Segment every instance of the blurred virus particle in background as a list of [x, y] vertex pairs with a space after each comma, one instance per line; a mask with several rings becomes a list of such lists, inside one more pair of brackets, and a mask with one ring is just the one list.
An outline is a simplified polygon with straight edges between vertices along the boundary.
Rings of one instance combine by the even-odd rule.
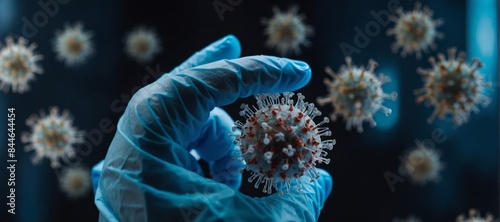
[[35, 53], [34, 50], [37, 46], [33, 43], [27, 47], [27, 40], [21, 37], [18, 40], [16, 45], [12, 37], [6, 37], [6, 46], [0, 49], [0, 87], [4, 92], [8, 92], [11, 87], [13, 93], [23, 93], [29, 90], [29, 82], [35, 79], [35, 74], [42, 74], [43, 72], [42, 68], [37, 63], [44, 58], [43, 56]]
[[332, 150], [336, 140], [322, 140], [322, 136], [331, 136], [331, 131], [326, 127], [321, 126], [330, 121], [326, 116], [321, 122], [315, 123], [313, 119], [322, 114], [312, 103], [304, 102], [304, 96], [298, 92], [296, 104], [292, 98], [293, 92], [285, 92], [282, 96], [278, 94], [266, 94], [256, 95], [257, 105], [251, 108], [246, 104], [241, 105], [240, 115], [246, 118], [246, 124], [236, 120], [233, 131], [241, 131], [241, 134], [236, 134], [235, 143], [240, 146], [242, 159], [246, 161], [246, 167], [252, 174], [248, 181], [252, 182], [256, 179], [255, 186], [256, 190], [264, 182], [263, 193], [272, 193], [273, 187], [282, 194], [284, 188], [288, 193], [293, 179], [297, 180], [298, 190], [302, 190], [299, 178], [306, 174], [314, 181], [320, 175], [315, 167], [318, 163], [330, 163], [329, 159], [325, 158], [328, 154], [326, 150]]
[[469, 212], [468, 217], [467, 217], [464, 215], [463, 214], [457, 217], [456, 221], [459, 222], [493, 222], [494, 220], [493, 215], [489, 214], [487, 214], [485, 218], [482, 218], [477, 210], [473, 209], [470, 209]]
[[388, 30], [387, 35], [395, 35], [396, 41], [391, 47], [393, 52], [396, 53], [402, 48], [401, 56], [406, 57], [406, 55], [415, 53], [417, 59], [421, 59], [422, 53], [420, 52], [428, 53], [429, 48], [433, 50], [437, 47], [434, 42], [437, 39], [442, 39], [444, 35], [435, 29], [443, 24], [443, 19], [433, 20], [432, 16], [433, 12], [425, 6], [421, 10], [421, 3], [416, 1], [414, 11], [404, 12], [400, 6], [397, 10], [399, 17], [393, 16], [390, 19], [395, 23], [395, 27]]
[[402, 162], [399, 168], [400, 174], [403, 175], [409, 176], [410, 180], [415, 184], [425, 185], [429, 181], [437, 181], [439, 178], [439, 172], [444, 168], [444, 164], [440, 162], [440, 153], [436, 150], [432, 148], [428, 147], [421, 141], [416, 141], [416, 147], [409, 152], [403, 157]]
[[53, 46], [58, 59], [64, 62], [67, 66], [74, 66], [82, 64], [94, 53], [92, 38], [93, 34], [87, 30], [87, 32], [83, 31], [83, 25], [80, 23], [76, 23], [73, 27], [68, 24], [66, 24], [63, 31], [57, 31], [55, 39], [53, 41]]
[[327, 87], [329, 94], [325, 97], [318, 97], [316, 102], [322, 106], [328, 103], [332, 104], [334, 111], [329, 117], [334, 121], [341, 115], [346, 121], [346, 129], [350, 130], [354, 125], [359, 133], [363, 132], [363, 122], [367, 121], [372, 127], [377, 126], [373, 116], [378, 110], [382, 110], [387, 116], [391, 114], [392, 110], [382, 105], [383, 101], [389, 98], [394, 100], [398, 97], [396, 92], [389, 94], [384, 93], [382, 87], [384, 83], [390, 82], [390, 78], [382, 74], [377, 76], [373, 73], [378, 64], [374, 60], [370, 60], [367, 67], [359, 67], [352, 65], [352, 61], [350, 57], [346, 57], [347, 66], [342, 65], [337, 74], [332, 71], [329, 67], [325, 68], [326, 73], [334, 78], [334, 83], [327, 78], [324, 79], [324, 83]]
[[68, 198], [75, 199], [85, 196], [89, 191], [91, 186], [91, 182], [90, 171], [86, 169], [80, 168], [66, 168], [62, 173], [60, 180], [60, 188]]
[[125, 47], [125, 51], [128, 55], [139, 63], [145, 63], [150, 61], [156, 55], [162, 51], [161, 49], [160, 40], [158, 36], [154, 30], [148, 29], [144, 27], [139, 27], [134, 30], [126, 36], [125, 41], [126, 46]]
[[74, 146], [84, 142], [84, 135], [83, 131], [79, 131], [74, 127], [69, 111], [64, 110], [60, 116], [57, 106], [50, 109], [50, 113], [48, 116], [41, 110], [39, 115], [35, 114], [31, 115], [26, 121], [26, 124], [31, 127], [31, 133], [27, 132], [23, 132], [21, 139], [22, 142], [27, 144], [24, 151], [28, 152], [34, 150], [36, 154], [34, 156], [32, 160], [33, 164], [38, 164], [43, 157], [51, 159], [51, 168], [57, 168], [60, 166], [59, 159], [70, 158], [75, 155]]
[[403, 219], [396, 218], [391, 221], [393, 222], [421, 222], [423, 221], [419, 218], [413, 215], [408, 216], [407, 218]]
[[296, 5], [292, 5], [287, 12], [281, 12], [279, 8], [275, 6], [273, 9], [274, 15], [271, 19], [266, 18], [262, 19], [262, 22], [266, 27], [264, 32], [267, 37], [266, 46], [276, 49], [280, 55], [285, 56], [292, 53], [298, 54], [302, 53], [300, 49], [301, 45], [307, 46], [311, 45], [308, 39], [314, 32], [312, 26], [307, 25], [304, 23], [305, 15], [301, 14], [298, 14], [299, 7]]
[[460, 52], [458, 58], [455, 57], [456, 53], [456, 49], [452, 48], [448, 50], [448, 61], [443, 54], [438, 54], [438, 62], [434, 57], [430, 57], [429, 61], [433, 67], [426, 70], [420, 68], [416, 71], [423, 76], [425, 80], [424, 87], [415, 91], [418, 103], [425, 102], [427, 106], [432, 105], [436, 108], [428, 120], [431, 124], [437, 115], [441, 120], [448, 114], [452, 114], [454, 124], [458, 126], [468, 121], [471, 111], [476, 113], [480, 111], [476, 105], [478, 104], [485, 108], [489, 105], [491, 99], [485, 95], [485, 89], [491, 86], [491, 83], [485, 82], [483, 77], [477, 70], [484, 65], [478, 59], [474, 59], [469, 63], [465, 63], [465, 52]]

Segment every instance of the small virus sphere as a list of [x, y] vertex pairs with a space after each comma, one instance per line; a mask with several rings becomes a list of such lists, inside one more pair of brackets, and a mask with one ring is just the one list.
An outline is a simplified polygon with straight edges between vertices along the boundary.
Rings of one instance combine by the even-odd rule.
[[317, 103], [323, 106], [328, 103], [332, 104], [335, 112], [331, 114], [330, 118], [335, 121], [338, 116], [342, 116], [347, 122], [346, 127], [349, 131], [353, 126], [356, 127], [358, 132], [363, 132], [363, 121], [369, 122], [372, 127], [377, 126], [373, 116], [378, 110], [382, 110], [387, 116], [391, 114], [392, 110], [382, 105], [383, 101], [388, 98], [395, 100], [397, 97], [397, 93], [385, 94], [381, 86], [385, 83], [390, 82], [390, 78], [382, 74], [375, 77], [374, 70], [377, 66], [376, 62], [372, 60], [369, 61], [367, 68], [354, 66], [350, 57], [346, 57], [347, 66], [342, 66], [336, 75], [328, 66], [325, 70], [335, 81], [333, 82], [326, 78], [324, 79], [324, 83], [327, 87], [329, 94], [325, 97], [321, 97], [317, 98]]
[[428, 53], [429, 48], [434, 50], [436, 46], [434, 42], [436, 38], [441, 39], [444, 34], [437, 32], [436, 28], [443, 24], [443, 20], [433, 20], [432, 17], [433, 13], [429, 8], [425, 7], [421, 8], [421, 3], [417, 2], [413, 11], [405, 12], [404, 13], [401, 7], [397, 9], [398, 17], [393, 16], [389, 18], [395, 23], [395, 27], [387, 31], [387, 35], [395, 35], [396, 41], [392, 46], [392, 50], [395, 54], [401, 47], [402, 49], [401, 56], [406, 57], [406, 55], [415, 53], [417, 58], [420, 59], [422, 54], [421, 52]]
[[50, 109], [50, 114], [47, 115], [41, 110], [40, 115], [34, 114], [26, 120], [26, 124], [31, 127], [31, 133], [24, 132], [21, 138], [22, 142], [27, 144], [24, 151], [28, 152], [34, 150], [36, 154], [32, 160], [33, 164], [38, 164], [43, 157], [51, 159], [51, 168], [58, 168], [60, 165], [59, 158], [73, 157], [75, 155], [74, 146], [77, 144], [84, 142], [84, 133], [78, 130], [72, 126], [72, 119], [68, 111], [64, 110], [60, 116], [57, 106]]
[[140, 27], [133, 31], [127, 35], [125, 41], [126, 45], [125, 50], [127, 54], [138, 62], [141, 63], [149, 62], [154, 56], [161, 52], [160, 40], [157, 34], [153, 30], [145, 29], [147, 28]]
[[445, 166], [439, 161], [440, 155], [435, 149], [426, 147], [423, 142], [417, 141], [417, 147], [412, 150], [404, 157], [403, 161], [400, 166], [399, 170], [402, 175], [408, 175], [413, 183], [423, 185], [427, 183], [427, 181], [435, 181], [439, 179], [439, 173]]
[[304, 102], [304, 96], [298, 92], [296, 104], [292, 98], [295, 93], [287, 92], [282, 95], [278, 94], [266, 94], [256, 95], [257, 105], [251, 108], [246, 104], [241, 105], [240, 115], [246, 118], [246, 124], [236, 120], [233, 132], [238, 130], [242, 133], [236, 135], [235, 143], [240, 146], [242, 158], [246, 163], [245, 169], [251, 171], [252, 175], [247, 181], [252, 182], [256, 179], [255, 186], [256, 190], [264, 182], [263, 193], [272, 193], [272, 187], [283, 195], [283, 190], [289, 191], [292, 179], [297, 181], [298, 189], [301, 189], [300, 177], [307, 174], [313, 182], [320, 175], [315, 167], [317, 163], [324, 163], [328, 164], [330, 160], [326, 158], [328, 150], [332, 150], [336, 140], [322, 140], [321, 136], [331, 136], [331, 131], [326, 127], [322, 127], [323, 124], [328, 123], [329, 119], [325, 117], [322, 122], [316, 123], [312, 120], [322, 113], [311, 103]]
[[438, 54], [439, 61], [436, 61], [434, 57], [430, 57], [429, 61], [433, 67], [427, 70], [419, 69], [416, 71], [424, 77], [425, 83], [424, 87], [415, 91], [417, 103], [425, 102], [428, 105], [432, 105], [436, 108], [428, 120], [431, 124], [437, 115], [441, 120], [448, 114], [452, 114], [454, 124], [459, 126], [468, 121], [471, 111], [476, 113], [480, 111], [476, 105], [478, 104], [485, 108], [489, 105], [491, 99], [484, 95], [485, 89], [491, 86], [491, 83], [483, 81], [483, 77], [477, 70], [484, 65], [478, 59], [474, 59], [469, 63], [465, 63], [465, 53], [463, 52], [456, 58], [456, 49], [453, 48], [448, 50], [448, 61], [443, 54]]
[[70, 25], [66, 25], [65, 29], [62, 32], [58, 31], [55, 38], [53, 42], [54, 49], [57, 55], [57, 59], [64, 61], [67, 66], [73, 66], [83, 64], [94, 52], [92, 40], [93, 33], [83, 31], [83, 24], [78, 23], [72, 27]]
[[23, 37], [19, 38], [17, 44], [14, 41], [12, 37], [6, 37], [6, 46], [0, 50], [0, 89], [7, 93], [10, 87], [14, 93], [23, 93], [29, 90], [29, 82], [35, 79], [35, 74], [42, 74], [43, 69], [36, 63], [44, 58], [42, 55], [35, 54], [34, 50], [37, 46], [33, 43], [26, 47], [27, 42]]
[[415, 216], [411, 215], [406, 218], [404, 219], [395, 218], [395, 220], [394, 218], [392, 222], [421, 222], [423, 221], [419, 218]]
[[305, 15], [301, 14], [297, 14], [300, 7], [294, 5], [286, 12], [281, 12], [278, 7], [273, 7], [274, 16], [269, 19], [265, 18], [261, 21], [266, 27], [264, 32], [267, 37], [266, 45], [271, 48], [275, 48], [283, 56], [293, 53], [298, 54], [302, 53], [300, 49], [301, 45], [307, 46], [311, 45], [307, 38], [311, 36], [314, 32], [312, 27], [304, 23]]
[[90, 171], [82, 168], [71, 168], [64, 170], [60, 179], [60, 188], [69, 198], [74, 199], [82, 197], [87, 194], [90, 189], [91, 185]]
[[482, 218], [477, 210], [473, 209], [470, 209], [468, 218], [465, 217], [465, 215], [461, 215], [457, 217], [456, 221], [459, 222], [493, 222], [494, 220], [494, 219], [493, 215], [489, 214], [487, 214], [485, 218]]

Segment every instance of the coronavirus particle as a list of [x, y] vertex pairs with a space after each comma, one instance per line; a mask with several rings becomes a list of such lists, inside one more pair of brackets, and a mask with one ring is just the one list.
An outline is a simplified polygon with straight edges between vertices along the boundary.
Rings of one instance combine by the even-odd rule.
[[431, 124], [437, 115], [441, 120], [448, 114], [453, 115], [453, 121], [455, 125], [461, 125], [468, 121], [471, 111], [475, 112], [479, 112], [478, 104], [484, 108], [487, 107], [491, 99], [485, 95], [485, 89], [491, 86], [491, 83], [485, 82], [483, 77], [478, 71], [483, 65], [478, 59], [474, 59], [469, 63], [465, 63], [466, 54], [462, 51], [456, 59], [456, 53], [456, 49], [453, 48], [448, 50], [448, 59], [442, 54], [438, 54], [438, 62], [434, 57], [430, 57], [429, 61], [433, 67], [427, 70], [420, 68], [416, 71], [424, 77], [425, 83], [424, 87], [415, 91], [418, 103], [424, 102], [428, 105], [432, 105], [436, 108], [428, 120]]
[[391, 221], [393, 222], [421, 222], [423, 221], [419, 218], [415, 216], [411, 215], [406, 218], [402, 219], [396, 218]]
[[322, 140], [321, 136], [331, 136], [331, 131], [323, 124], [330, 122], [326, 116], [320, 123], [315, 123], [313, 119], [322, 113], [311, 103], [304, 102], [304, 96], [298, 92], [296, 103], [292, 98], [295, 93], [287, 92], [282, 94], [266, 94], [256, 95], [257, 106], [250, 107], [246, 104], [242, 104], [240, 115], [247, 118], [245, 124], [237, 120], [232, 131], [239, 131], [234, 142], [241, 147], [242, 158], [246, 163], [245, 169], [252, 172], [248, 180], [252, 182], [257, 179], [254, 187], [258, 188], [264, 182], [263, 193], [272, 193], [273, 188], [282, 194], [284, 189], [287, 193], [291, 186], [291, 181], [295, 178], [299, 191], [301, 188], [300, 176], [308, 175], [313, 182], [319, 175], [315, 166], [319, 163], [329, 164], [330, 160], [326, 158], [327, 150], [331, 150], [336, 142], [332, 139]]
[[137, 61], [137, 62], [142, 63], [148, 62], [157, 54], [161, 51], [160, 40], [157, 34], [153, 30], [147, 29], [143, 27], [139, 27], [127, 35], [125, 41], [126, 46], [125, 47], [125, 51], [129, 56]]
[[468, 217], [464, 216], [466, 215], [461, 215], [457, 217], [456, 221], [459, 222], [493, 222], [494, 220], [494, 219], [493, 215], [489, 214], [487, 214], [484, 218], [480, 216], [480, 214], [477, 210], [473, 209], [471, 209], [470, 208]]
[[300, 49], [301, 45], [307, 46], [311, 45], [307, 38], [311, 36], [314, 32], [312, 27], [304, 23], [305, 15], [301, 14], [298, 14], [299, 6], [294, 5], [286, 12], [281, 12], [278, 7], [273, 7], [274, 16], [269, 19], [265, 18], [261, 21], [266, 27], [264, 32], [267, 37], [266, 45], [271, 48], [275, 48], [283, 56], [293, 53], [298, 54], [302, 53]]
[[82, 197], [87, 194], [90, 189], [91, 185], [90, 171], [86, 169], [82, 168], [68, 168], [63, 171], [60, 180], [60, 188], [68, 198], [74, 199]]
[[80, 23], [78, 23], [73, 26], [67, 25], [63, 31], [56, 32], [56, 36], [53, 42], [54, 49], [57, 55], [57, 59], [64, 61], [67, 66], [72, 66], [79, 65], [83, 63], [93, 54], [94, 50], [93, 46], [92, 39], [93, 34], [88, 31], [83, 31], [83, 25]]
[[429, 49], [435, 49], [436, 47], [434, 41], [437, 39], [443, 38], [444, 35], [435, 29], [444, 23], [442, 19], [434, 20], [432, 19], [433, 13], [429, 8], [425, 7], [421, 8], [421, 3], [417, 2], [413, 11], [406, 12], [405, 13], [401, 7], [397, 9], [398, 16], [389, 17], [395, 24], [394, 28], [388, 29], [387, 34], [395, 36], [396, 42], [391, 46], [394, 53], [398, 52], [401, 47], [402, 49], [401, 56], [405, 57], [406, 55], [415, 53], [416, 56], [419, 60], [423, 54], [420, 52], [428, 53]]
[[31, 132], [24, 132], [21, 137], [22, 142], [28, 144], [24, 147], [26, 152], [35, 150], [35, 154], [32, 160], [34, 164], [38, 164], [43, 157], [51, 159], [51, 167], [56, 168], [60, 167], [59, 158], [70, 158], [75, 155], [74, 146], [84, 142], [84, 134], [82, 131], [78, 131], [73, 125], [72, 119], [69, 112], [65, 110], [60, 115], [57, 107], [50, 108], [50, 114], [46, 115], [42, 110], [39, 115], [34, 114], [26, 120], [26, 124], [31, 127]]
[[416, 141], [416, 147], [409, 152], [401, 159], [402, 161], [399, 170], [402, 175], [407, 175], [413, 183], [423, 185], [430, 181], [435, 181], [439, 179], [439, 172], [444, 168], [444, 164], [440, 162], [440, 156], [439, 152], [432, 148], [428, 147], [421, 141]]
[[342, 66], [337, 74], [332, 71], [328, 66], [325, 70], [334, 80], [333, 82], [326, 78], [324, 79], [324, 83], [327, 87], [329, 94], [325, 97], [318, 97], [316, 102], [322, 106], [328, 103], [333, 105], [334, 111], [329, 118], [335, 121], [338, 116], [342, 116], [346, 122], [346, 127], [349, 131], [353, 126], [356, 127], [358, 132], [363, 132], [363, 122], [367, 121], [372, 127], [377, 126], [373, 116], [378, 110], [382, 110], [386, 115], [390, 115], [392, 110], [382, 105], [383, 101], [388, 98], [395, 100], [397, 97], [397, 93], [385, 94], [381, 86], [385, 83], [390, 82], [390, 78], [382, 74], [375, 76], [374, 71], [377, 66], [376, 61], [370, 60], [366, 69], [363, 66], [359, 67], [353, 65], [350, 56], [345, 59], [347, 66]]
[[6, 37], [6, 46], [0, 50], [0, 89], [7, 93], [11, 87], [13, 93], [23, 93], [29, 90], [29, 82], [35, 79], [35, 74], [42, 74], [43, 70], [37, 63], [44, 57], [35, 53], [34, 50], [37, 46], [33, 43], [28, 46], [26, 40], [22, 37], [18, 39], [17, 44], [14, 41], [12, 37]]

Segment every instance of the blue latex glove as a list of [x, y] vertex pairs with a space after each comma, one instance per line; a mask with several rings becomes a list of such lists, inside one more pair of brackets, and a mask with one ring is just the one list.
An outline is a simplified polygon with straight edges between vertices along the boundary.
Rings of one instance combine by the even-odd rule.
[[[234, 138], [228, 136], [234, 123], [227, 113], [217, 107], [233, 103], [239, 98], [261, 93], [277, 93], [296, 90], [307, 84], [311, 77], [311, 70], [306, 63], [268, 56], [253, 56], [236, 59], [240, 54], [240, 44], [234, 36], [227, 36], [194, 55], [183, 64], [155, 82], [139, 90], [132, 98], [118, 124], [117, 132], [111, 144], [103, 164], [92, 169], [94, 182], [100, 180], [96, 191], [95, 202], [100, 212], [100, 221], [219, 221], [223, 219], [227, 221], [317, 221], [325, 200], [332, 190], [332, 178], [326, 171], [320, 170], [320, 177], [311, 184], [307, 176], [302, 178], [303, 190], [298, 192], [294, 183], [290, 193], [283, 195], [275, 194], [261, 198], [252, 198], [237, 191], [241, 183], [241, 176], [238, 170], [245, 164], [232, 158], [239, 155], [239, 149], [233, 143]], [[214, 179], [205, 178], [197, 161], [188, 151], [195, 149], [203, 160], [209, 162]]]

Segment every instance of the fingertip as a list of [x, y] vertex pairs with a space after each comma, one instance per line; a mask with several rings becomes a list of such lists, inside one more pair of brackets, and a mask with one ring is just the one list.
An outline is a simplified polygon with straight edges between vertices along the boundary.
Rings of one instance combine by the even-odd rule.
[[297, 60], [286, 59], [284, 58], [281, 60], [284, 60], [287, 64], [283, 65], [283, 69], [282, 71], [288, 75], [289, 75], [288, 79], [289, 79], [295, 83], [289, 85], [290, 88], [285, 91], [294, 91], [299, 89], [303, 87], [308, 84], [311, 79], [312, 73], [310, 66], [305, 62]]
[[241, 46], [240, 42], [236, 36], [230, 34], [222, 38], [214, 43], [217, 52], [221, 53], [221, 54], [220, 58], [231, 59], [239, 58], [241, 54]]

